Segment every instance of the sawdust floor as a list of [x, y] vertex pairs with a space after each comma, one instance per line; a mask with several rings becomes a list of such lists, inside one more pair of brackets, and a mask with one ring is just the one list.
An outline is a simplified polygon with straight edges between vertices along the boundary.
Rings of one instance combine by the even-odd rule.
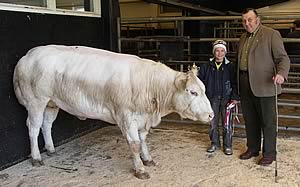
[[115, 126], [109, 126], [102, 128], [56, 148], [57, 154], [53, 156], [47, 156], [44, 152], [42, 155], [45, 165], [41, 167], [32, 167], [29, 160], [24, 161], [4, 170], [0, 171], [0, 186], [19, 187], [78, 187], [111, 186], [188, 186], [218, 186], [222, 187], [227, 186], [300, 186], [300, 142], [299, 137], [279, 138], [278, 142], [278, 158], [277, 167], [278, 175], [276, 184], [274, 179], [275, 163], [267, 167], [257, 166], [258, 157], [245, 161], [238, 159], [239, 154], [245, 150], [245, 138], [234, 137], [234, 154], [231, 156], [225, 156], [221, 150], [211, 154], [206, 153], [206, 149], [209, 144], [209, 139], [207, 133], [207, 127], [203, 125], [174, 124], [162, 124], [157, 128], [152, 130], [148, 137], [148, 145], [157, 166], [153, 167], [145, 167], [150, 174], [151, 178], [147, 180], [140, 180], [133, 176], [133, 166], [128, 146], [119, 129]]

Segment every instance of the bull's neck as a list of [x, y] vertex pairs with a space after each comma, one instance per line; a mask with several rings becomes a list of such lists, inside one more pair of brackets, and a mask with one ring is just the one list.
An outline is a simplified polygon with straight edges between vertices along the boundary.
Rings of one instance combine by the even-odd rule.
[[157, 106], [157, 112], [159, 112], [162, 116], [166, 115], [174, 110], [173, 107], [174, 109], [172, 102], [174, 94], [176, 90], [175, 83], [175, 79], [178, 72], [175, 71], [171, 69], [168, 69], [162, 73], [164, 74], [162, 77], [160, 73], [152, 75], [153, 77], [151, 78], [152, 80], [149, 86], [150, 86], [149, 90], [151, 90], [151, 94], [152, 98], [148, 98], [151, 99], [151, 105], [156, 104]]

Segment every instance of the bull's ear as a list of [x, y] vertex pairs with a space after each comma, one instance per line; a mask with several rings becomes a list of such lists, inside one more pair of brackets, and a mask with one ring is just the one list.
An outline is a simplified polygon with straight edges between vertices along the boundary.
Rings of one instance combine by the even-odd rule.
[[179, 72], [181, 73], [177, 74], [176, 78], [175, 79], [175, 85], [177, 89], [185, 89], [187, 81], [189, 77], [190, 76], [186, 73]]

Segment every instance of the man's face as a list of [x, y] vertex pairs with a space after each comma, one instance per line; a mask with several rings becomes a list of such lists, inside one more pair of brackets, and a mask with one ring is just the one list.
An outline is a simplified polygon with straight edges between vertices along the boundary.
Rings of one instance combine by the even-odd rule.
[[248, 13], [242, 15], [242, 22], [243, 26], [247, 32], [252, 33], [256, 30], [260, 23], [260, 18], [257, 16], [256, 15], [253, 11], [249, 11]]
[[220, 47], [219, 47], [215, 49], [214, 53], [215, 61], [218, 62], [223, 62], [224, 58], [226, 53], [224, 48]]

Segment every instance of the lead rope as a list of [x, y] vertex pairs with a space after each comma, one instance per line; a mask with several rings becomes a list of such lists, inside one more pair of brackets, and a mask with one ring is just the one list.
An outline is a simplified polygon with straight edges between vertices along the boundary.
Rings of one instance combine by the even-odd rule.
[[238, 105], [234, 103], [231, 101], [226, 104], [226, 113], [225, 115], [224, 124], [228, 131], [231, 125], [232, 127], [232, 132], [231, 136], [235, 135], [234, 134], [234, 128], [236, 123], [240, 123], [238, 116]]
[[238, 105], [236, 102], [235, 107], [234, 115], [233, 126], [233, 136], [234, 134], [234, 128], [236, 123], [239, 124], [240, 122], [239, 118], [238, 117]]

